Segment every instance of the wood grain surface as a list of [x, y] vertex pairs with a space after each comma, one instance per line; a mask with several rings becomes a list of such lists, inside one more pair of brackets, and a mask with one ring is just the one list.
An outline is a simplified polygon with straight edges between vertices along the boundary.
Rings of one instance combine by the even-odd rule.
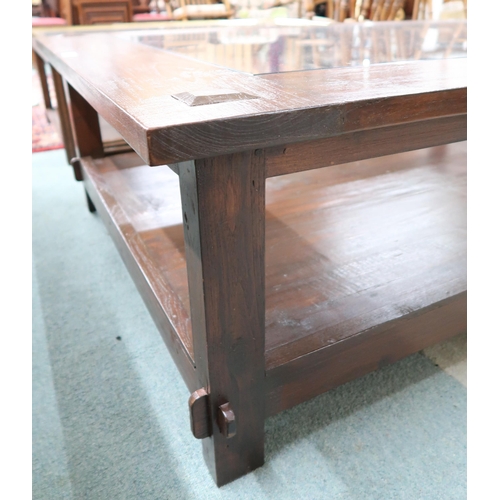
[[[90, 209], [100, 213], [191, 393], [190, 410], [193, 433], [202, 439], [205, 460], [219, 487], [264, 464], [264, 418], [466, 329], [466, 173], [467, 101], [466, 58], [449, 56], [455, 30], [437, 31], [438, 56], [423, 61], [422, 35], [410, 61], [376, 63], [377, 57], [363, 65], [326, 68], [316, 52], [317, 70], [253, 74], [170, 51], [166, 45], [148, 45], [121, 30], [44, 32], [33, 37], [34, 52], [54, 68], [61, 97], [63, 80], [67, 81], [71, 110], [71, 128], [79, 156], [74, 163], [77, 179], [83, 179]], [[104, 146], [99, 124], [103, 121], [113, 128], [137, 153], [114, 154]], [[305, 38], [305, 49], [317, 50], [325, 40]], [[389, 32], [378, 53], [391, 49]], [[226, 36], [234, 32], [219, 28], [206, 32]], [[356, 29], [344, 23], [331, 31]], [[269, 35], [276, 20], [261, 29]], [[411, 37], [401, 36], [401, 51]]]
[[[89, 156], [95, 158], [102, 158], [104, 155], [104, 149], [99, 122], [98, 114], [95, 110], [72, 86], [68, 84], [68, 90], [71, 112], [71, 116], [76, 148], [79, 158]], [[81, 175], [79, 161], [75, 157], [72, 161], [75, 171], [75, 176], [77, 180], [82, 180]]]
[[[308, 374], [303, 367], [293, 378], [291, 366], [302, 363], [310, 368], [316, 364], [307, 362], [305, 357], [330, 356], [320, 350], [333, 345], [342, 346], [348, 338], [357, 345], [365, 331], [377, 343], [375, 332], [398, 328], [404, 333], [406, 319], [442, 304], [430, 317], [427, 343], [455, 332], [451, 311], [460, 311], [462, 319], [457, 321], [463, 326], [463, 299], [466, 287], [466, 142], [452, 144], [268, 179], [266, 183], [265, 354], [268, 390], [268, 415], [288, 406], [305, 397], [306, 391], [283, 394], [285, 372], [292, 387]], [[135, 260], [133, 276], [148, 303], [158, 303], [150, 309], [163, 334], [173, 346], [173, 356], [193, 377], [186, 376], [191, 392], [204, 386], [193, 374], [194, 355], [181, 204], [178, 176], [166, 167], [150, 169], [133, 153], [82, 162], [92, 199], [104, 209], [124, 261]], [[394, 352], [367, 363], [371, 370], [385, 359], [397, 359]], [[341, 381], [350, 374], [339, 370], [334, 380]], [[397, 351], [403, 345], [380, 340]], [[331, 387], [333, 374], [321, 387]], [[378, 356], [376, 349], [366, 349], [362, 351]], [[422, 320], [422, 333], [426, 328], [426, 320]]]
[[76, 146], [74, 140], [75, 133], [72, 129], [72, 124], [67, 101], [64, 81], [59, 73], [53, 68], [51, 68], [56, 96], [57, 102], [57, 110], [59, 121], [59, 129], [61, 132], [68, 165], [77, 155]]
[[414, 122], [393, 126], [353, 132], [314, 141], [280, 146], [266, 149], [266, 176], [270, 177], [333, 165], [338, 165], [349, 162], [378, 157], [401, 152], [467, 140], [467, 114], [460, 114], [425, 121]]
[[264, 348], [265, 344], [265, 276], [264, 253], [265, 229], [265, 168], [263, 156], [249, 152], [181, 164], [179, 176], [181, 192], [193, 340], [196, 370], [200, 386], [208, 388], [213, 435], [203, 440], [204, 457], [217, 485], [221, 486], [264, 464], [265, 372]]
[[272, 368], [363, 331], [460, 294], [466, 290], [466, 142], [444, 146], [269, 179], [267, 183], [266, 222], [266, 368]]
[[[33, 38], [33, 48], [58, 71], [125, 139], [147, 164], [156, 165], [258, 148], [336, 136], [345, 133], [433, 119], [438, 117], [464, 114], [466, 110], [466, 59], [424, 60], [371, 65], [367, 67], [350, 67], [260, 75], [238, 72], [157, 49], [119, 36], [113, 32], [95, 33], [72, 36], [53, 36], [41, 34]], [[252, 99], [223, 102], [201, 106], [189, 106], [171, 96], [186, 92], [194, 94], [202, 92], [235, 92], [258, 97]]]

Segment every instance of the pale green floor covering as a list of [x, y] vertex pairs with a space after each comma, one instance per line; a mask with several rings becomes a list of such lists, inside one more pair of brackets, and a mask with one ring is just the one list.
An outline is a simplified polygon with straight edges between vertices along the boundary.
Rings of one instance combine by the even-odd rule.
[[188, 391], [99, 217], [87, 212], [82, 185], [74, 180], [62, 150], [33, 154], [33, 499], [294, 499], [403, 499], [466, 499], [466, 334], [423, 354], [419, 353], [266, 420], [266, 463], [260, 470], [217, 490], [202, 458], [200, 442], [191, 437], [187, 412]]

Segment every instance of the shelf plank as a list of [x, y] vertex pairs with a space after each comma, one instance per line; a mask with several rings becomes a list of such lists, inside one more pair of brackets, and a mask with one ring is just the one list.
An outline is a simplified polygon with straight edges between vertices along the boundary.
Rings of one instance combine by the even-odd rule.
[[[267, 414], [275, 413], [347, 380], [465, 329], [466, 252], [466, 141], [447, 145], [270, 178], [266, 182], [266, 328]], [[82, 162], [87, 190], [108, 227], [148, 306], [186, 380], [191, 380], [194, 372], [192, 339], [179, 184], [178, 176], [167, 167], [149, 168], [134, 152], [93, 160], [86, 158]], [[317, 376], [326, 377], [314, 393], [299, 390], [303, 381]], [[346, 351], [360, 361], [349, 368], [340, 361]], [[339, 368], [332, 369], [331, 363], [339, 361]], [[371, 340], [366, 344], [361, 341], [364, 335]]]
[[84, 185], [92, 201], [103, 220], [118, 250], [157, 326], [186, 384], [192, 393], [199, 388], [194, 366], [186, 267], [185, 263], [183, 231], [177, 175], [167, 168], [151, 170], [134, 152], [114, 155], [99, 159], [86, 157], [81, 160]]
[[444, 341], [453, 336], [466, 331], [467, 321], [466, 307], [467, 303], [466, 291], [441, 302], [359, 333], [342, 341], [326, 345], [319, 349], [301, 357], [291, 360], [287, 363], [267, 371], [266, 376], [266, 416], [274, 415], [350, 381], [390, 364], [436, 343]]
[[266, 320], [266, 356], [268, 369], [320, 348], [333, 340], [340, 341], [354, 334], [423, 308], [465, 291], [466, 284], [466, 142], [438, 147], [274, 178], [268, 180], [266, 250], [267, 267]]
[[275, 414], [380, 367], [466, 330], [466, 142], [442, 146], [268, 179], [266, 250], [267, 267], [266, 314], [266, 415]]

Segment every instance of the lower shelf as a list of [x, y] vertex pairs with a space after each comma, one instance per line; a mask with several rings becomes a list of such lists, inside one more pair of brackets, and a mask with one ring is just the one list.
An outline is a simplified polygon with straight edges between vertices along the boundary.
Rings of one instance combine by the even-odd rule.
[[[267, 179], [266, 188], [266, 352], [267, 414], [274, 414], [349, 380], [465, 330], [466, 326], [466, 146], [464, 142]], [[100, 160], [83, 159], [82, 164], [86, 188], [106, 224], [190, 390], [197, 389], [194, 370], [180, 195], [177, 175], [167, 167], [148, 167], [133, 153], [112, 155]]]

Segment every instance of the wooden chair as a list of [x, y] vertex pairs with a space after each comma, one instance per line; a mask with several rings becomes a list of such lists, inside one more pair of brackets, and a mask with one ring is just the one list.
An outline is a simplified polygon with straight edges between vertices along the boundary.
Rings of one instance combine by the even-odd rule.
[[187, 20], [216, 19], [229, 19], [233, 17], [234, 11], [231, 6], [229, 0], [223, 0], [223, 3], [220, 3], [215, 0], [180, 0], [180, 6], [172, 11], [172, 16], [174, 20]]
[[73, 0], [74, 14], [74, 20], [73, 24], [87, 25], [109, 23], [132, 22], [132, 0]]
[[305, 10], [306, 12], [306, 17], [323, 16], [336, 21], [342, 22], [350, 16], [351, 9], [351, 5], [353, 6], [355, 0], [310, 0], [306, 4]]
[[318, 10], [318, 5], [324, 4], [324, 16], [339, 22], [350, 21], [361, 21], [365, 20], [382, 21], [404, 19], [405, 15], [404, 9], [406, 0], [325, 0], [309, 0], [306, 9], [306, 17], [311, 17], [317, 14]]
[[370, 20], [375, 21], [382, 21], [401, 20], [405, 18], [405, 13], [404, 8], [407, 0], [335, 0], [336, 4], [335, 9], [335, 14], [334, 18], [339, 21], [343, 21], [347, 20], [356, 21]]
[[149, 11], [150, 16], [162, 16], [169, 19], [172, 19], [172, 7], [168, 0], [150, 0], [148, 5]]
[[[359, 21], [368, 20], [377, 21], [400, 20], [404, 19], [405, 17], [404, 9], [406, 1], [404, 0], [363, 0], [360, 2], [355, 2], [355, 10], [354, 18]], [[360, 11], [356, 11], [358, 7]]]
[[146, 14], [150, 12], [149, 1], [150, 0], [132, 0], [132, 11], [134, 15], [137, 14]]

